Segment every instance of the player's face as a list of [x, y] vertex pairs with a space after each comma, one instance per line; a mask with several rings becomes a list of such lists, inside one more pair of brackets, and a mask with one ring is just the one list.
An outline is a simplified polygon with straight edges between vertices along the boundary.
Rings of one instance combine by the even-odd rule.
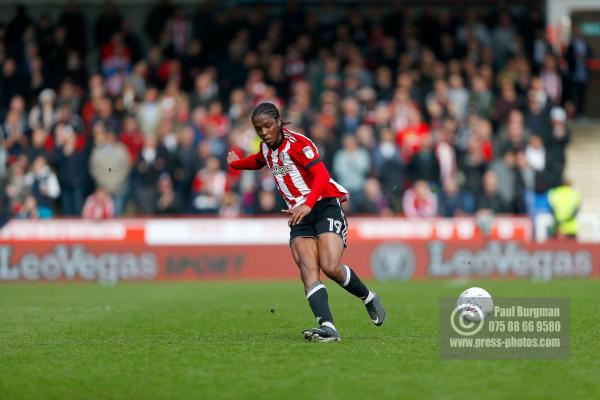
[[253, 123], [254, 128], [257, 134], [261, 139], [264, 142], [271, 148], [277, 144], [279, 139], [280, 129], [279, 121], [270, 116], [263, 114], [259, 114], [254, 118]]

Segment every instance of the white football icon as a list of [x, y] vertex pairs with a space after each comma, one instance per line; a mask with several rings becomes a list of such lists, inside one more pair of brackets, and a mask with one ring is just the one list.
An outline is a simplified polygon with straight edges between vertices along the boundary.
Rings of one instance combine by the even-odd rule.
[[461, 316], [470, 321], [477, 322], [485, 319], [493, 312], [493, 301], [491, 295], [484, 289], [477, 287], [472, 287], [467, 289], [461, 293], [457, 300], [457, 307], [461, 307]]

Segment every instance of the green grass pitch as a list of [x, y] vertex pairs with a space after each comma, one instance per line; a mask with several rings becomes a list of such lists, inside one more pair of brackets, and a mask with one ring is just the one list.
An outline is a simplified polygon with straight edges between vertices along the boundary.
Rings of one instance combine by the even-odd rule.
[[[295, 282], [245, 283], [139, 283], [110, 286], [72, 284], [0, 285], [0, 399], [386, 399], [567, 399], [600, 399], [600, 281], [569, 280], [538, 283], [514, 281], [371, 283], [371, 287], [379, 292], [388, 310], [388, 321], [380, 328], [372, 326], [362, 304], [331, 282], [327, 284], [336, 324], [343, 338], [339, 343], [308, 343], [301, 338], [300, 331], [315, 324], [300, 284]], [[479, 284], [496, 296], [562, 296], [571, 298], [572, 331], [571, 356], [567, 361], [510, 360], [506, 361], [441, 361], [438, 354], [438, 297], [457, 296], [464, 288]]]

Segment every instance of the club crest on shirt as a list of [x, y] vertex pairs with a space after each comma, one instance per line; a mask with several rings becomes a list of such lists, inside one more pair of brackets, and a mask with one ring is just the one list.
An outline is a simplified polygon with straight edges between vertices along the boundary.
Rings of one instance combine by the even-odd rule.
[[305, 146], [307, 147], [303, 148], [303, 152], [308, 160], [314, 158], [315, 155], [311, 147], [309, 146]]
[[280, 161], [284, 162], [285, 160], [285, 153], [281, 152], [279, 155], [279, 157]]

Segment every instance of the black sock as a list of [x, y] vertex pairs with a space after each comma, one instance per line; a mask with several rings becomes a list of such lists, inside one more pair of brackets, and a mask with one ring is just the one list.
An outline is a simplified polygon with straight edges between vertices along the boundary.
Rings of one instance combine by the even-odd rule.
[[360, 298], [364, 301], [368, 297], [370, 292], [365, 285], [350, 267], [343, 265], [344, 273], [344, 282], [338, 282], [344, 289], [355, 296]]
[[329, 307], [328, 300], [328, 296], [326, 288], [321, 282], [317, 282], [310, 287], [306, 291], [306, 297], [319, 325], [321, 325], [325, 322], [333, 323], [333, 318]]

